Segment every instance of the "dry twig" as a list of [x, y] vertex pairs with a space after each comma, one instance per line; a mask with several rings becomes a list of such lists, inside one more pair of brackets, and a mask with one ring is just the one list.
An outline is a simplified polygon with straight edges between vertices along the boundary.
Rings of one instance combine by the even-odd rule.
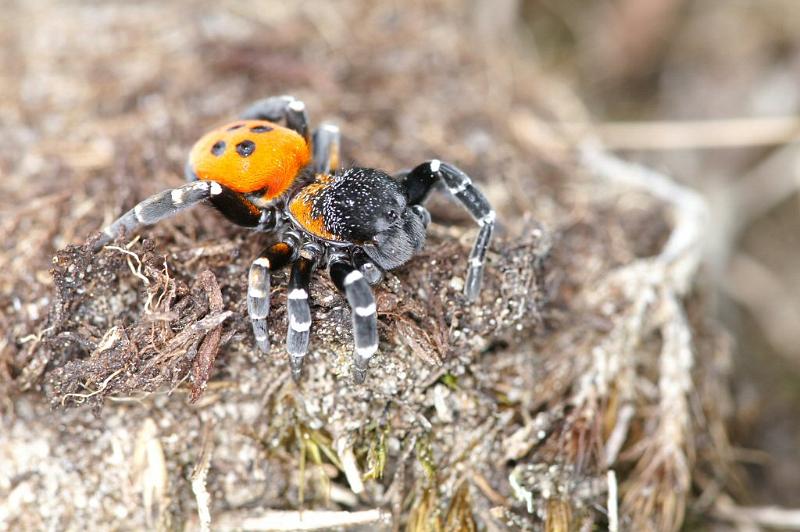
[[206, 486], [206, 480], [213, 451], [213, 426], [209, 423], [205, 425], [201, 450], [195, 468], [191, 476], [191, 484], [197, 505], [197, 509], [200, 527], [201, 532], [209, 532], [211, 523], [210, 502], [211, 499]]

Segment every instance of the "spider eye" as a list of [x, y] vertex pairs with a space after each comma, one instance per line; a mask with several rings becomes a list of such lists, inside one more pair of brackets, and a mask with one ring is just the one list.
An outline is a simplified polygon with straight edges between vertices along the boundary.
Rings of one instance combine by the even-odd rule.
[[387, 213], [387, 217], [388, 219], [393, 221], [397, 219], [398, 215], [396, 211], [392, 210], [389, 210]]

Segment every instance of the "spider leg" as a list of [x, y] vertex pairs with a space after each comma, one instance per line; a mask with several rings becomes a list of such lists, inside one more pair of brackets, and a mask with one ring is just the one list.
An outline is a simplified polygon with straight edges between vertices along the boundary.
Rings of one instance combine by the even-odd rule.
[[313, 135], [313, 156], [315, 173], [320, 174], [329, 174], [340, 167], [340, 157], [341, 135], [339, 127], [331, 123], [325, 122], [320, 125]]
[[270, 306], [271, 273], [287, 265], [294, 256], [296, 247], [292, 241], [283, 241], [272, 245], [263, 252], [260, 257], [254, 260], [250, 268], [248, 279], [248, 289], [247, 302], [248, 312], [257, 346], [263, 352], [268, 352], [270, 348], [267, 320], [269, 314]]
[[300, 252], [300, 256], [292, 267], [288, 289], [287, 309], [288, 317], [288, 328], [286, 342], [286, 348], [289, 355], [293, 378], [298, 381], [301, 375], [304, 357], [308, 350], [311, 322], [311, 315], [309, 301], [309, 287], [312, 275], [320, 259], [322, 251], [317, 245], [307, 244]]
[[381, 282], [385, 273], [373, 262], [370, 259], [362, 249], [357, 249], [352, 253], [353, 264], [364, 276], [369, 285], [373, 286]]
[[375, 300], [369, 285], [362, 273], [351, 264], [340, 258], [333, 258], [329, 264], [329, 271], [331, 279], [338, 290], [344, 294], [351, 308], [354, 343], [354, 359], [353, 376], [356, 383], [363, 383], [365, 379], [369, 360], [378, 349], [377, 317]]
[[288, 95], [270, 97], [256, 101], [241, 114], [241, 118], [246, 119], [266, 120], [273, 122], [284, 120], [287, 127], [297, 132], [305, 138], [307, 143], [310, 141], [309, 134], [308, 119], [304, 102]]
[[469, 301], [475, 300], [480, 290], [486, 253], [494, 230], [496, 214], [487, 199], [473, 184], [469, 176], [453, 165], [436, 160], [431, 160], [417, 166], [407, 174], [400, 176], [400, 181], [405, 187], [410, 204], [418, 204], [423, 202], [436, 182], [441, 179], [449, 191], [466, 209], [481, 227], [469, 257], [469, 267], [464, 292]]
[[214, 198], [223, 194], [225, 187], [213, 181], [197, 181], [180, 187], [163, 191], [153, 195], [138, 204], [102, 230], [101, 236], [93, 242], [93, 246], [96, 251], [111, 241], [123, 232], [128, 234], [144, 226], [155, 224], [159, 221], [172, 216], [185, 209], [192, 207], [205, 200]]
[[123, 232], [129, 234], [144, 226], [151, 225], [207, 200], [228, 219], [237, 225], [265, 230], [273, 229], [278, 221], [274, 209], [260, 209], [240, 194], [214, 181], [195, 181], [176, 188], [165, 190], [147, 198], [106, 227], [93, 243], [94, 250], [98, 250]]

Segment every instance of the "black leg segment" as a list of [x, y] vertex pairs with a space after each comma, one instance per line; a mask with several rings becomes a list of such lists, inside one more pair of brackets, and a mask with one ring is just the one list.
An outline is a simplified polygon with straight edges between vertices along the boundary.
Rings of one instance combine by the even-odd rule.
[[315, 172], [319, 174], [329, 174], [339, 169], [340, 163], [341, 135], [339, 127], [330, 123], [324, 123], [314, 132], [313, 141], [313, 156]]
[[310, 141], [309, 134], [308, 120], [304, 102], [288, 95], [271, 97], [256, 101], [240, 115], [244, 119], [248, 119], [265, 120], [273, 122], [285, 121], [287, 127], [297, 132], [305, 138], [307, 143]]
[[464, 292], [468, 300], [473, 301], [477, 296], [480, 289], [486, 253], [494, 230], [496, 215], [487, 199], [473, 184], [468, 175], [453, 165], [436, 160], [431, 160], [416, 167], [407, 174], [400, 177], [400, 182], [404, 185], [410, 205], [424, 201], [435, 183], [440, 179], [455, 198], [459, 200], [480, 226], [480, 230], [471, 252]]
[[367, 372], [369, 360], [378, 349], [377, 317], [375, 300], [369, 285], [363, 274], [351, 264], [341, 259], [332, 259], [329, 265], [329, 272], [332, 280], [338, 290], [344, 294], [351, 308], [354, 342], [354, 357], [353, 376], [356, 383], [363, 383]]
[[321, 250], [314, 244], [301, 250], [299, 259], [293, 264], [289, 284], [289, 289], [287, 301], [288, 325], [286, 348], [289, 355], [293, 378], [299, 380], [302, 370], [303, 360], [308, 350], [311, 322], [311, 314], [309, 300], [310, 294], [309, 287], [312, 275], [321, 255]]
[[223, 186], [221, 193], [210, 198], [212, 205], [227, 219], [234, 224], [245, 227], [258, 229], [264, 231], [271, 230], [275, 228], [277, 221], [277, 215], [274, 208], [267, 208], [263, 209], [258, 207], [250, 201], [242, 194]]

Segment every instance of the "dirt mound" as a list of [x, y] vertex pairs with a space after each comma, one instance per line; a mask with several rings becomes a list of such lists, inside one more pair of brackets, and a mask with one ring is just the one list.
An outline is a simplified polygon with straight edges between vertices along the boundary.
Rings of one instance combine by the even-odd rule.
[[[207, 525], [290, 530], [305, 525], [378, 527], [407, 524], [414, 529], [560, 529], [596, 526], [629, 529], [676, 530], [709, 478], [723, 474], [728, 342], [705, 317], [703, 292], [693, 290], [706, 220], [703, 200], [661, 175], [617, 160], [591, 144], [577, 145], [547, 123], [581, 111], [570, 95], [543, 78], [510, 40], [505, 10], [467, 15], [439, 3], [409, 2], [394, 6], [352, 1], [335, 9], [326, 2], [268, 3], [254, 11], [211, 3], [65, 4], [12, 4], [0, 26], [5, 40], [0, 64], [5, 142], [0, 147], [4, 184], [0, 265], [0, 398], [4, 414], [0, 456], [0, 522], [17, 529]], [[269, 324], [274, 344], [271, 357], [258, 356], [250, 333], [245, 301], [247, 268], [269, 238], [231, 226], [210, 209], [195, 209], [94, 254], [80, 243], [114, 217], [155, 191], [179, 184], [186, 149], [205, 129], [230, 118], [256, 98], [288, 91], [305, 100], [313, 120], [334, 118], [344, 129], [346, 161], [397, 171], [435, 155], [467, 169], [498, 210], [499, 230], [491, 249], [481, 299], [469, 306], [460, 294], [475, 225], [445, 198], [430, 202], [434, 220], [425, 251], [376, 287], [381, 347], [363, 387], [350, 380], [351, 338], [348, 307], [323, 274], [312, 283], [314, 329], [301, 384], [293, 383], [281, 345], [286, 328], [284, 276], [277, 276]]]

